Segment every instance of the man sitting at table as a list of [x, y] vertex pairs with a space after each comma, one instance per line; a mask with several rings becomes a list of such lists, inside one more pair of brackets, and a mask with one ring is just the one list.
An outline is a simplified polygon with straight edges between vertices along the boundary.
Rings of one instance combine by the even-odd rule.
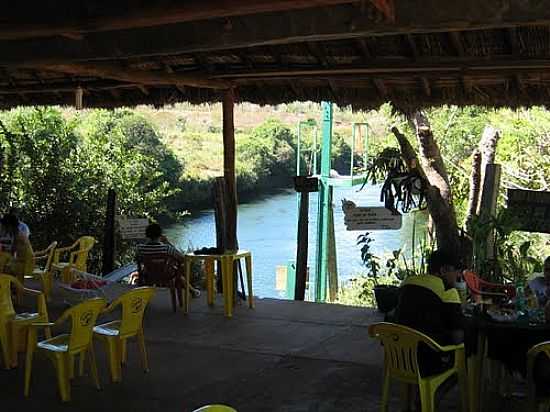
[[[408, 277], [401, 286], [398, 306], [396, 312], [396, 322], [422, 332], [433, 339], [442, 346], [462, 343], [464, 339], [463, 321], [460, 298], [458, 292], [455, 288], [455, 283], [460, 273], [459, 269], [460, 265], [455, 256], [440, 250], [436, 250], [428, 257], [428, 275], [414, 276]], [[453, 354], [443, 354], [434, 351], [425, 345], [420, 345], [418, 351], [419, 368], [422, 376], [428, 376], [443, 372], [452, 366], [454, 359]]]
[[[183, 254], [175, 247], [174, 247], [162, 233], [162, 229], [160, 225], [156, 223], [152, 223], [147, 227], [145, 232], [148, 242], [143, 244], [138, 245], [136, 258], [139, 262], [139, 258], [151, 255], [165, 254], [173, 258], [178, 263], [178, 270], [183, 280], [185, 280], [183, 273], [185, 269], [185, 259]], [[196, 297], [200, 296], [200, 291], [192, 286], [190, 286], [191, 296]]]

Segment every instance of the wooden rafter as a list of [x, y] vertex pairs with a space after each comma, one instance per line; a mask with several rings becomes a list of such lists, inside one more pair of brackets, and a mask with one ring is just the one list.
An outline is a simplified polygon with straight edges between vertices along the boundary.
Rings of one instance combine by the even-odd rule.
[[[144, 2], [142, 6], [133, 5], [127, 8], [114, 7], [110, 10], [106, 5], [100, 14], [88, 16], [83, 18], [77, 15], [67, 16], [67, 2], [60, 1], [53, 5], [49, 3], [43, 10], [39, 4], [34, 7], [38, 22], [28, 23], [28, 11], [23, 15], [11, 15], [8, 8], [4, 14], [3, 20], [11, 23], [0, 24], [0, 39], [9, 39], [58, 36], [75, 39], [80, 39], [82, 34], [94, 32], [109, 31], [158, 26], [186, 22], [284, 11], [336, 5], [357, 2], [357, 0], [197, 0], [175, 1], [164, 0], [164, 1]], [[386, 3], [391, 0], [371, 0], [383, 11], [387, 9]]]
[[[396, 4], [396, 23], [372, 21], [368, 16], [354, 13], [354, 9], [344, 5], [332, 7], [329, 12], [317, 9], [295, 10], [290, 13], [270, 13], [239, 17], [240, 24], [234, 24], [230, 30], [225, 30], [221, 21], [215, 20], [175, 24], [130, 30], [91, 33], [78, 40], [59, 38], [30, 39], [11, 41], [0, 41], [2, 56], [0, 64], [5, 66], [32, 63], [54, 64], [92, 60], [103, 60], [176, 54], [188, 54], [259, 46], [347, 39], [363, 39], [368, 36], [466, 30], [513, 27], [537, 24], [550, 24], [550, 8], [546, 2], [528, 2], [517, 0], [486, 0], [481, 8], [478, 0], [464, 0], [441, 7], [438, 0], [397, 0]], [[353, 20], [353, 29], [349, 28]]]
[[326, 69], [320, 68], [248, 72], [222, 74], [211, 77], [215, 79], [247, 79], [277, 77], [315, 77], [366, 74], [389, 74], [402, 76], [406, 73], [421, 73], [425, 74], [434, 73], [442, 73], [464, 75], [479, 73], [489, 73], [497, 71], [507, 72], [524, 71], [537, 71], [550, 69], [550, 59], [497, 60], [482, 60], [470, 58], [446, 60], [439, 59], [427, 61], [421, 60], [413, 63], [395, 62], [380, 59], [367, 65], [348, 67], [330, 68]]
[[202, 88], [223, 89], [227, 89], [231, 87], [231, 83], [227, 81], [209, 79], [205, 77], [174, 73], [158, 73], [127, 68], [115, 64], [103, 63], [96, 63], [92, 64], [76, 64], [54, 65], [46, 65], [35, 67], [44, 70], [69, 74], [77, 76], [89, 76], [107, 79], [111, 79], [143, 85], [183, 85]]

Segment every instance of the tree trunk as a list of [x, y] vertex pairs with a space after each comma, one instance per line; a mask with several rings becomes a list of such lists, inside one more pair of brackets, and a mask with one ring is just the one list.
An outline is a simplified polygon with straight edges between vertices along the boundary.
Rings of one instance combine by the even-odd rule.
[[[486, 166], [495, 162], [497, 144], [500, 137], [498, 130], [489, 125], [485, 127], [479, 145], [479, 149], [481, 153], [480, 182], [481, 188], [484, 181]], [[480, 212], [480, 205], [481, 203], [478, 199], [477, 210], [477, 214], [481, 213]], [[479, 199], [482, 197], [483, 193], [478, 194]]]
[[475, 150], [473, 153], [472, 162], [472, 169], [470, 177], [470, 185], [468, 205], [468, 211], [465, 219], [464, 226], [468, 232], [471, 232], [471, 226], [473, 219], [477, 212], [479, 201], [480, 196], [479, 196], [481, 184], [481, 160], [482, 156], [479, 150]]
[[[400, 145], [402, 155], [410, 169], [416, 168], [419, 172], [429, 183], [426, 194], [428, 210], [435, 226], [438, 248], [453, 254], [461, 253], [461, 248], [455, 213], [452, 201], [452, 194], [448, 176], [438, 147], [433, 136], [429, 122], [423, 113], [418, 112], [413, 116], [419, 145], [419, 157], [405, 136], [395, 128], [391, 129]], [[417, 161], [420, 156], [420, 165]]]
[[436, 143], [428, 120], [423, 113], [417, 112], [414, 119], [419, 147], [421, 165], [429, 183], [426, 195], [429, 212], [434, 221], [438, 248], [453, 254], [462, 254], [455, 212], [453, 204], [452, 194], [448, 176], [439, 148]]

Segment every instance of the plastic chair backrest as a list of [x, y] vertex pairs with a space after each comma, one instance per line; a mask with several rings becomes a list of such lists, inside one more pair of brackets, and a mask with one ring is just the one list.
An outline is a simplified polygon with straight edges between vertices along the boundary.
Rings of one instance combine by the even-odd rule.
[[106, 304], [105, 298], [94, 298], [83, 302], [69, 309], [62, 315], [60, 319], [67, 318], [71, 318], [71, 326], [69, 344], [68, 353], [76, 353], [88, 346], [92, 339], [93, 335], [93, 328], [96, 324], [97, 318]]
[[155, 288], [146, 286], [137, 288], [125, 293], [113, 302], [112, 306], [122, 305], [122, 317], [119, 332], [121, 337], [134, 336], [142, 326], [143, 316], [148, 303], [155, 293]]
[[90, 236], [83, 236], [78, 239], [78, 251], [71, 253], [71, 264], [77, 269], [83, 271], [87, 271], [87, 261], [90, 250], [92, 249], [95, 243], [95, 238]]
[[8, 264], [12, 259], [12, 258], [11, 254], [4, 252], [0, 252], [0, 272], [3, 272]]
[[237, 412], [235, 409], [228, 406], [222, 405], [207, 405], [193, 411], [194, 412]]
[[480, 284], [480, 280], [478, 276], [473, 272], [469, 271], [464, 271], [463, 276], [466, 283], [471, 292], [472, 292], [478, 296], [481, 292]]
[[176, 275], [176, 261], [173, 257], [166, 253], [154, 253], [138, 256], [138, 264], [139, 280], [140, 284], [148, 285], [161, 284], [175, 277]]
[[52, 265], [56, 247], [57, 247], [57, 241], [53, 241], [45, 250], [45, 253], [47, 257], [46, 263], [44, 268], [47, 272], [51, 270], [51, 265]]
[[0, 274], [0, 318], [12, 317], [15, 313], [12, 300], [12, 294], [11, 283], [18, 283], [18, 280], [14, 277], [10, 275], [4, 274]]
[[384, 360], [385, 366], [392, 376], [408, 381], [415, 381], [419, 379], [419, 373], [417, 353], [419, 343], [423, 343], [432, 349], [436, 350], [441, 350], [439, 345], [431, 338], [411, 328], [396, 324], [383, 322], [369, 325], [369, 335], [374, 338], [378, 339], [382, 342], [384, 350]]

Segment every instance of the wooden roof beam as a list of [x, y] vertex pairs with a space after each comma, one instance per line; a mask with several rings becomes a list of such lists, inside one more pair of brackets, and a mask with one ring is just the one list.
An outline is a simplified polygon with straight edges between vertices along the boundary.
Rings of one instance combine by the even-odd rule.
[[[180, 1], [169, 0], [150, 2], [142, 2], [142, 5], [133, 5], [127, 8], [115, 7], [111, 9], [107, 6], [102, 7], [100, 13], [83, 18], [75, 13], [69, 14], [75, 7], [68, 7], [72, 1], [66, 1], [48, 2], [33, 4], [31, 10], [19, 8], [6, 9], [2, 20], [10, 23], [0, 24], [0, 39], [10, 39], [40, 37], [61, 36], [78, 39], [82, 34], [96, 32], [132, 29], [211, 19], [295, 10], [343, 4], [354, 3], [360, 0], [193, 0]], [[34, 17], [35, 22], [29, 22], [29, 16]], [[371, 0], [376, 3], [381, 0]]]
[[93, 64], [74, 64], [46, 65], [34, 67], [43, 70], [58, 72], [78, 76], [86, 76], [117, 80], [142, 85], [181, 85], [201, 88], [222, 89], [227, 89], [231, 88], [231, 83], [223, 80], [215, 80], [197, 76], [174, 73], [161, 73], [138, 70], [133, 69], [114, 64], [104, 63], [95, 63]]
[[269, 77], [317, 77], [341, 75], [372, 74], [397, 74], [401, 77], [406, 73], [411, 73], [420, 76], [426, 76], [430, 73], [444, 73], [455, 74], [459, 76], [466, 76], [477, 73], [490, 73], [494, 71], [503, 72], [538, 71], [550, 69], [550, 59], [489, 60], [472, 58], [463, 58], [465, 59], [420, 61], [411, 63], [388, 61], [380, 61], [365, 65], [323, 69], [319, 68], [277, 70], [221, 74], [211, 77], [215, 79], [235, 79], [244, 78], [249, 79]]
[[486, 0], [481, 4], [476, 0], [463, 0], [441, 7], [440, 0], [395, 0], [397, 19], [395, 23], [375, 22], [367, 16], [359, 14], [353, 7], [335, 6], [328, 11], [313, 9], [292, 11], [292, 19], [300, 24], [292, 24], [284, 13], [270, 13], [239, 17], [243, 24], [235, 24], [230, 31], [223, 31], [223, 21], [210, 20], [120, 31], [89, 33], [82, 41], [63, 38], [51, 38], [10, 41], [0, 41], [2, 56], [0, 64], [5, 66], [29, 63], [53, 64], [94, 60], [122, 59], [131, 57], [185, 54], [259, 46], [346, 39], [363, 39], [368, 36], [465, 30], [513, 27], [536, 24], [550, 24], [550, 8], [547, 1], [529, 2], [522, 0]]

